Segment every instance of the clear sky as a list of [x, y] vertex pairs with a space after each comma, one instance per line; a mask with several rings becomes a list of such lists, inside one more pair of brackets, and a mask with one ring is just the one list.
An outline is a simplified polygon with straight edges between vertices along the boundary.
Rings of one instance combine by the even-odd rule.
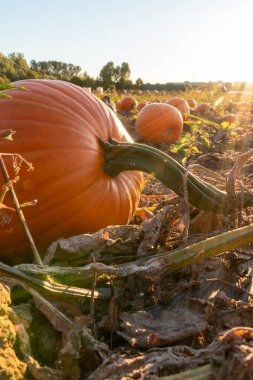
[[1, 37], [0, 52], [6, 55], [12, 52], [22, 52], [27, 60], [56, 60], [78, 65], [91, 76], [96, 78], [104, 65], [109, 61], [113, 61], [116, 66], [124, 62], [128, 62], [131, 70], [130, 79], [135, 80], [140, 77], [144, 82], [161, 83], [180, 81], [253, 81], [253, 50], [252, 46], [253, 28], [253, 0], [88, 0], [1, 0]]

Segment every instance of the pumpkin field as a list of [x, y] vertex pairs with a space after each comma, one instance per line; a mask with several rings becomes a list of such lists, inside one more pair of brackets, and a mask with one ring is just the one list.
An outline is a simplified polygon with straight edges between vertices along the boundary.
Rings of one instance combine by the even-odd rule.
[[220, 379], [245, 380], [253, 378], [253, 264], [253, 91], [230, 91], [220, 85], [213, 88], [203, 86], [177, 91], [108, 90], [101, 95], [66, 81], [46, 79], [24, 79], [8, 84], [0, 83], [0, 344], [0, 379], [77, 380], [132, 379], [155, 380], [205, 380]]

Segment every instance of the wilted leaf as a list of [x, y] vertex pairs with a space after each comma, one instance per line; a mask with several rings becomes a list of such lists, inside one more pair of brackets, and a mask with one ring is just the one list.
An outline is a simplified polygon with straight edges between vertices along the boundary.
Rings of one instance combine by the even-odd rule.
[[142, 221], [144, 221], [148, 219], [150, 219], [154, 217], [153, 211], [154, 211], [156, 207], [152, 207], [154, 206], [150, 207], [143, 207], [137, 208], [137, 209], [134, 215], [135, 217], [139, 217]]
[[63, 371], [66, 378], [76, 379], [80, 379], [81, 370], [86, 371], [95, 370], [104, 360], [110, 357], [110, 352], [108, 346], [105, 344], [96, 340], [92, 335], [87, 325], [91, 323], [90, 318], [84, 316], [80, 318], [76, 318], [72, 327], [63, 337], [63, 346], [59, 353], [58, 362], [58, 367]]
[[123, 313], [119, 316], [122, 321], [123, 332], [118, 333], [129, 342], [133, 347], [153, 347], [173, 344], [194, 336], [198, 334], [207, 327], [206, 314], [205, 310], [206, 305], [188, 300], [181, 305], [177, 305], [172, 309], [167, 309], [157, 306], [156, 315], [148, 311], [141, 311], [132, 314], [128, 313]]
[[157, 243], [158, 239], [160, 238], [161, 230], [166, 223], [167, 225], [172, 218], [174, 209], [174, 207], [170, 205], [164, 208], [158, 212], [156, 216], [151, 219], [149, 219], [143, 223], [141, 227], [143, 231], [144, 235], [143, 239], [139, 246], [137, 253], [137, 257], [142, 257], [153, 252]]
[[47, 264], [55, 258], [61, 260], [72, 262], [83, 260], [90, 262], [90, 255], [92, 254], [98, 259], [101, 253], [107, 253], [120, 255], [134, 252], [137, 248], [140, 237], [141, 227], [134, 225], [126, 225], [121, 226], [109, 226], [100, 230], [93, 234], [85, 234], [59, 240], [51, 244], [44, 259], [44, 263]]
[[201, 211], [199, 214], [192, 218], [191, 223], [191, 229], [196, 232], [201, 233], [208, 233], [214, 231], [222, 230], [223, 228], [223, 223], [222, 218], [220, 215], [210, 212], [205, 211]]

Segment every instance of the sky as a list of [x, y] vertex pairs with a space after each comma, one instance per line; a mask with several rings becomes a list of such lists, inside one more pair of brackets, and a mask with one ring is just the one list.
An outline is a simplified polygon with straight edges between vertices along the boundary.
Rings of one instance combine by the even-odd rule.
[[108, 61], [113, 61], [115, 66], [125, 62], [129, 64], [131, 72], [130, 78], [133, 82], [140, 77], [144, 82], [157, 83], [192, 81], [253, 81], [253, 51], [252, 47], [253, 27], [252, 23], [253, 11], [253, 0], [128, 0], [124, 2], [120, 0], [18, 0], [5, 1], [1, 0], [1, 25], [0, 52], [7, 56], [10, 52], [23, 53], [28, 63], [33, 59], [37, 61], [55, 60], [78, 65], [93, 78], [98, 77], [101, 69]]

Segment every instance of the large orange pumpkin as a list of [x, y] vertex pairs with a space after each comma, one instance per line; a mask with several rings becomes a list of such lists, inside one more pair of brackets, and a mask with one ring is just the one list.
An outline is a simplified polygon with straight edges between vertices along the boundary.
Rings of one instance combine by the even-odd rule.
[[183, 125], [183, 121], [181, 113], [174, 107], [168, 104], [164, 103], [152, 103], [147, 105], [139, 112], [135, 125], [137, 132], [142, 139], [147, 142], [156, 143], [166, 143], [170, 144], [175, 142], [181, 136]]
[[[101, 101], [93, 95], [72, 84], [63, 81], [41, 80], [23, 80], [15, 83], [26, 87], [30, 91], [10, 90], [11, 99], [0, 99], [0, 129], [11, 129], [15, 131], [13, 142], [0, 140], [0, 152], [17, 153], [33, 164], [34, 171], [28, 172], [23, 164], [19, 174], [20, 179], [14, 186], [20, 204], [37, 198], [38, 204], [34, 207], [28, 207], [23, 210], [29, 228], [38, 248], [44, 248], [53, 241], [59, 238], [97, 230], [108, 225], [125, 224], [131, 219], [138, 203], [142, 184], [142, 173], [134, 171], [123, 172], [114, 178], [103, 172], [104, 160], [103, 150], [98, 141], [98, 137], [106, 141], [111, 137], [119, 141], [132, 142], [131, 138], [113, 112]], [[6, 206], [0, 210], [0, 256], [5, 257], [18, 254], [28, 256], [30, 249], [17, 215], [7, 207], [14, 207], [8, 194], [3, 201]], [[14, 177], [11, 158], [3, 156], [11, 178]], [[4, 183], [0, 173], [0, 190]]]

